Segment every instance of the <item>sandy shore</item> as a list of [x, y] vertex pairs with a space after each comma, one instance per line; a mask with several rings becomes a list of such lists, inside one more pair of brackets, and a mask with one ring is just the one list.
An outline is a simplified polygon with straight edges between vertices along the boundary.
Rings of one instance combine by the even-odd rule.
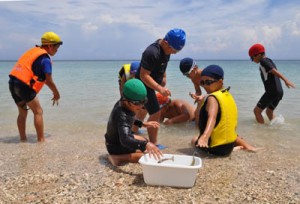
[[[257, 153], [241, 151], [234, 152], [229, 158], [214, 158], [202, 155], [203, 167], [199, 170], [194, 187], [189, 189], [155, 186], [148, 186], [144, 183], [142, 169], [139, 164], [130, 164], [119, 167], [114, 167], [109, 164], [103, 138], [101, 137], [102, 133], [97, 132], [80, 138], [64, 137], [52, 135], [47, 135], [47, 142], [43, 144], [37, 144], [35, 135], [30, 135], [28, 143], [19, 143], [18, 137], [0, 137], [0, 203], [113, 203], [248, 203], [300, 203], [300, 173], [299, 148], [290, 148], [274, 144], [261, 144], [265, 148]], [[192, 154], [193, 150], [189, 146], [187, 137], [182, 137], [168, 145], [168, 141], [164, 141], [169, 147], [163, 151], [166, 153]]]

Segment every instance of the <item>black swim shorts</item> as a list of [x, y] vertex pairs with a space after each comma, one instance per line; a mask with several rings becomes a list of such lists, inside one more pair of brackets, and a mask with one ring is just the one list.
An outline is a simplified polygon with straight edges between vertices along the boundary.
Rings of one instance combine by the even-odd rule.
[[257, 104], [257, 108], [258, 107], [263, 110], [264, 109], [268, 107], [269, 109], [274, 110], [276, 108], [283, 96], [283, 94], [282, 94], [278, 96], [273, 96], [269, 94], [265, 93], [264, 92], [263, 96], [262, 96]]
[[160, 107], [157, 99], [156, 94], [154, 90], [146, 86], [147, 91], [147, 95], [148, 101], [145, 105], [145, 107], [147, 110], [150, 116], [151, 115], [157, 113], [160, 109]]
[[109, 154], [115, 155], [126, 154], [135, 153], [136, 151], [135, 149], [131, 149], [124, 147], [120, 145], [114, 145], [106, 143], [106, 147], [108, 152], [109, 152]]
[[[218, 156], [229, 156], [233, 150], [234, 146], [235, 146], [235, 142], [231, 143], [225, 144], [224, 145], [220, 145], [213, 147], [205, 148], [199, 147], [197, 147], [201, 150], [210, 154], [212, 154]], [[195, 143], [195, 145], [197, 144], [200, 137], [200, 135]], [[210, 144], [210, 138], [208, 143]]]
[[27, 85], [14, 77], [10, 77], [9, 84], [9, 89], [14, 100], [16, 104], [25, 103], [27, 103], [33, 100], [36, 96], [36, 92]]

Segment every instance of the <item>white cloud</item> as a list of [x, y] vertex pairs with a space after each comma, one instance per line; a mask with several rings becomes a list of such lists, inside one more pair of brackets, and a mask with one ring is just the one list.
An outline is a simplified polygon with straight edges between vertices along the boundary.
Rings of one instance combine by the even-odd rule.
[[[267, 0], [254, 0], [230, 1], [214, 0], [202, 1], [190, 0], [182, 1], [176, 0], [160, 1], [154, 4], [152, 0], [145, 0], [141, 1], [137, 0], [121, 1], [92, 0], [88, 1], [79, 0], [63, 1], [55, 0], [45, 8], [45, 2], [39, 1], [15, 2], [0, 2], [0, 26], [2, 27], [0, 47], [0, 58], [5, 59], [18, 57], [14, 50], [17, 45], [19, 49], [26, 49], [29, 44], [35, 44], [41, 34], [48, 30], [53, 30], [63, 37], [64, 47], [58, 58], [69, 58], [73, 56], [75, 47], [85, 47], [86, 52], [75, 57], [104, 59], [111, 56], [120, 57], [139, 58], [144, 48], [156, 39], [163, 37], [168, 30], [175, 27], [183, 28], [187, 34], [187, 44], [183, 51], [174, 57], [178, 57], [182, 55], [212, 58], [247, 58], [245, 52], [251, 44], [258, 42], [267, 43], [274, 50], [280, 50], [282, 44], [293, 44], [290, 48], [298, 47], [294, 45], [300, 42], [299, 38], [300, 32], [300, 6], [296, 0], [278, 4]], [[298, 52], [291, 50], [295, 59]], [[128, 47], [133, 50], [128, 52]]]

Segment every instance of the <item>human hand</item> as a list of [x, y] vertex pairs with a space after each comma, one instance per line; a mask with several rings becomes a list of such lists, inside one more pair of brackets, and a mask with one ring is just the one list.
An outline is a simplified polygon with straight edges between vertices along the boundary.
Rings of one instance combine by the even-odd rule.
[[57, 99], [56, 101], [53, 97], [51, 100], [52, 100], [52, 105], [54, 106], [56, 103], [57, 107], [59, 103]]
[[54, 106], [56, 102], [57, 107], [59, 102], [57, 101], [60, 99], [60, 95], [57, 91], [57, 93], [53, 93], [53, 98], [51, 100], [53, 101], [52, 105]]
[[193, 93], [190, 92], [189, 94], [191, 97], [192, 98], [195, 100], [194, 103], [194, 104], [197, 103], [203, 102], [202, 101], [205, 97], [205, 95], [197, 95]]
[[169, 89], [165, 87], [160, 86], [159, 92], [164, 96], [171, 96], [171, 93]]
[[143, 126], [147, 128], [150, 127], [155, 128], [159, 128], [160, 126], [160, 124], [156, 121], [147, 121], [149, 122], [145, 122], [144, 121]]
[[285, 82], [285, 83], [288, 88], [295, 88], [295, 86], [292, 82], [288, 81]]
[[196, 147], [197, 145], [197, 147], [208, 148], [209, 147], [208, 144], [208, 138], [207, 138], [202, 135], [198, 140]]
[[149, 141], [146, 145], [146, 149], [149, 154], [150, 159], [152, 155], [156, 160], [159, 160], [161, 156], [163, 156], [162, 152], [160, 151], [156, 145], [150, 142]]
[[173, 124], [173, 121], [170, 119], [168, 119], [163, 122], [165, 125], [169, 125]]

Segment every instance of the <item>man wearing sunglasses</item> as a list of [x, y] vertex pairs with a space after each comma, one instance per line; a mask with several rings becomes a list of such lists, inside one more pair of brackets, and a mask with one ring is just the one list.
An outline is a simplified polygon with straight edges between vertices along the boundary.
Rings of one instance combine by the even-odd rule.
[[238, 119], [238, 114], [237, 107], [233, 98], [229, 91], [229, 88], [225, 89], [223, 87], [223, 81], [224, 73], [222, 68], [217, 65], [209, 65], [202, 71], [200, 84], [206, 91], [208, 95], [202, 103], [199, 116], [199, 126], [200, 134], [192, 139], [192, 144], [204, 151], [219, 156], [229, 156], [236, 145], [239, 148], [251, 151], [256, 151], [256, 148], [253, 147], [240, 138], [236, 132]]
[[139, 159], [143, 156], [143, 152], [146, 151], [152, 156], [158, 160], [162, 154], [155, 144], [151, 143], [145, 138], [141, 136], [133, 134], [131, 129], [132, 125], [149, 128], [150, 127], [157, 129], [159, 127], [159, 123], [154, 121], [144, 122], [135, 119], [135, 114], [139, 112], [147, 101], [147, 93], [146, 89], [144, 85], [140, 80], [136, 79], [131, 79], [126, 82], [123, 87], [121, 100], [116, 103], [110, 115], [105, 136], [106, 146], [107, 150], [109, 153], [109, 160], [114, 166], [118, 166], [127, 163], [137, 163]]
[[26, 132], [26, 123], [28, 107], [31, 109], [34, 115], [34, 123], [37, 134], [38, 142], [42, 142], [45, 141], [44, 134], [43, 111], [38, 98], [37, 95], [45, 83], [53, 93], [52, 101], [58, 105], [58, 100], [60, 99], [60, 95], [52, 77], [52, 63], [50, 57], [55, 55], [57, 53], [58, 49], [63, 43], [58, 35], [53, 32], [45, 32], [41, 38], [41, 46], [35, 46], [22, 55], [9, 74], [9, 88], [12, 96], [18, 108], [19, 113], [17, 123], [21, 141], [27, 141]]
[[[168, 62], [171, 54], [175, 54], [183, 48], [185, 44], [186, 36], [185, 32], [181, 29], [176, 28], [171, 30], [167, 33], [163, 39], [159, 39], [146, 48], [146, 49], [143, 53], [141, 61], [141, 65], [136, 75], [136, 78], [141, 79], [145, 85], [147, 89], [147, 93], [148, 101], [145, 106], [149, 114], [148, 121], [159, 121], [160, 117], [160, 111], [159, 104], [157, 100], [155, 90], [165, 96], [170, 96], [171, 94], [170, 90], [166, 86], [166, 71]], [[157, 139], [158, 129], [152, 128], [147, 128], [150, 141], [157, 145]]]

